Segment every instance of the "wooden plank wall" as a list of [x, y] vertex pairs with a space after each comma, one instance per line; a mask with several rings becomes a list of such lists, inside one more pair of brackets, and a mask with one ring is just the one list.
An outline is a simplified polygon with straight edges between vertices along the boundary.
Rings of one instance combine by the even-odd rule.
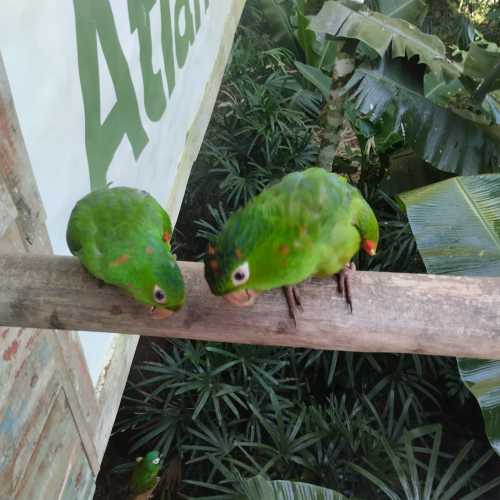
[[[87, 499], [92, 497], [99, 465], [99, 459], [91, 434], [98, 414], [98, 406], [94, 391], [76, 334], [69, 332], [64, 337], [56, 336], [51, 332], [37, 329], [0, 326], [0, 499], [50, 500], [54, 498]], [[4, 67], [0, 55], [0, 253], [23, 253], [43, 254], [52, 253], [45, 225], [45, 215], [15, 112]]]

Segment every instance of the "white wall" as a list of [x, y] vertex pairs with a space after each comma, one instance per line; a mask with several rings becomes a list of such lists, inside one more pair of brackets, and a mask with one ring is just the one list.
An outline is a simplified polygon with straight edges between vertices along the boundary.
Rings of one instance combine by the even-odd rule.
[[[67, 222], [74, 203], [91, 189], [89, 166], [96, 171], [96, 165], [108, 166], [105, 182], [143, 188], [150, 192], [165, 206], [169, 198], [181, 199], [178, 193], [172, 193], [177, 170], [183, 156], [188, 133], [195, 124], [221, 43], [232, 44], [224, 30], [233, 0], [156, 0], [149, 14], [152, 43], [152, 57], [145, 59], [161, 77], [161, 89], [154, 94], [148, 93], [152, 111], [160, 115], [151, 120], [146, 111], [144, 86], [140, 63], [141, 45], [138, 31], [131, 32], [131, 24], [148, 18], [147, 11], [129, 11], [126, 0], [88, 0], [62, 1], [2, 0], [0, 7], [0, 50], [4, 59], [23, 135], [47, 214], [47, 225], [55, 254], [68, 254], [65, 236]], [[135, 155], [128, 135], [123, 136], [112, 149], [108, 160], [98, 160], [112, 141], [113, 133], [100, 126], [111, 116], [114, 106], [120, 114], [134, 99], [117, 98], [116, 85], [128, 80], [127, 67], [137, 104], [140, 121], [132, 119], [129, 111], [122, 113], [110, 128], [116, 130], [134, 123], [144, 130], [135, 140]], [[91, 333], [81, 333], [80, 338], [94, 385], [111, 354], [113, 336]], [[167, 23], [161, 24], [161, 8], [170, 7], [175, 50], [171, 53], [162, 41], [168, 38]], [[109, 3], [118, 38], [114, 42], [109, 22], [104, 28], [104, 41], [97, 36], [96, 24], [108, 18], [102, 8]], [[114, 85], [104, 53], [109, 50], [114, 62], [119, 61], [120, 48], [125, 58], [114, 74], [116, 80]], [[187, 48], [187, 57], [182, 68], [182, 40], [189, 36], [192, 21], [194, 38]], [[175, 68], [175, 85], [169, 97], [166, 64]], [[88, 72], [90, 88], [94, 82], [101, 93], [84, 91], [81, 80]], [[96, 54], [98, 61], [98, 72], [89, 71], [92, 65], [90, 61]], [[100, 118], [92, 130], [91, 111], [97, 112]], [[162, 93], [166, 100], [166, 110], [161, 114], [161, 97]], [[144, 4], [145, 0], [131, 0], [130, 5]], [[94, 175], [94, 187], [103, 181]], [[97, 39], [97, 50], [92, 50], [92, 41]], [[82, 36], [77, 44], [77, 25]], [[88, 105], [87, 114], [84, 105], [84, 94]], [[197, 17], [200, 25], [196, 31]]]

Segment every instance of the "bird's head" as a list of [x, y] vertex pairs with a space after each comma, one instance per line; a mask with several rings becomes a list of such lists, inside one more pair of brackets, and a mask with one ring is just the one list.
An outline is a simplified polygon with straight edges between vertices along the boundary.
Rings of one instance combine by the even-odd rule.
[[143, 467], [149, 470], [153, 470], [157, 469], [160, 462], [160, 453], [156, 450], [154, 450], [147, 453], [142, 460], [142, 463]]
[[216, 239], [209, 245], [205, 258], [205, 277], [212, 292], [216, 295], [221, 295], [232, 304], [240, 306], [251, 306], [260, 292], [282, 285], [287, 270], [278, 264], [274, 256], [278, 253], [279, 239], [277, 234], [262, 215], [257, 207], [251, 203], [232, 215]]
[[157, 319], [162, 319], [170, 316], [184, 304], [185, 298], [185, 288], [183, 278], [175, 257], [164, 244], [145, 246], [142, 266], [138, 265], [134, 273], [136, 277], [135, 282], [127, 284], [127, 289], [138, 301], [150, 306], [152, 316]]
[[359, 227], [362, 239], [361, 244], [362, 249], [370, 256], [375, 256], [379, 240], [379, 226], [375, 215], [373, 211], [367, 203], [363, 202], [359, 218]]
[[157, 471], [160, 463], [160, 451], [154, 450], [149, 452], [143, 457], [137, 457], [135, 461], [136, 461], [140, 468], [144, 470], [145, 469], [152, 472]]
[[373, 240], [367, 239], [363, 239], [362, 242], [362, 247], [365, 252], [369, 255], [371, 256], [375, 256], [378, 242]]

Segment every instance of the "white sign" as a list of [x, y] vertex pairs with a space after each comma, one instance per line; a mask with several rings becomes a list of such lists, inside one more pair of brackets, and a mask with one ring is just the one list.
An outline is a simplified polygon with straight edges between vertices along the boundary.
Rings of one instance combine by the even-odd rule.
[[[46, 210], [48, 230], [55, 254], [68, 254], [65, 235], [68, 218], [75, 202], [91, 190], [108, 184], [132, 186], [147, 190], [164, 206], [170, 195], [189, 132], [199, 112], [222, 43], [231, 43], [224, 31], [233, 0], [86, 0], [62, 1], [2, 0], [0, 7], [0, 46], [26, 146]], [[113, 336], [84, 333], [81, 339], [91, 374], [95, 382], [109, 355]]]

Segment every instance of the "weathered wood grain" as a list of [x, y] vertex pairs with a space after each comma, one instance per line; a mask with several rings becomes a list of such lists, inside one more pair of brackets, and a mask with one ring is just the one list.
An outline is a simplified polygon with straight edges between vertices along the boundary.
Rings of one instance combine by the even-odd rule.
[[3, 284], [0, 294], [0, 324], [51, 329], [103, 331], [241, 343], [371, 352], [400, 352], [500, 359], [500, 278], [475, 278], [406, 274], [358, 272], [352, 278], [354, 314], [349, 314], [343, 300], [338, 296], [334, 280], [312, 280], [300, 286], [305, 311], [299, 316], [297, 328], [289, 318], [281, 290], [264, 293], [252, 308], [238, 308], [211, 294], [206, 285], [201, 264], [180, 262], [187, 286], [188, 299], [184, 308], [167, 320], [152, 320], [146, 307], [135, 302], [121, 291], [111, 286], [101, 285], [83, 269], [75, 258], [55, 256], [0, 255], [0, 276]]
[[[8, 328], [0, 327], [0, 499], [71, 498], [91, 498], [102, 455], [98, 456], [93, 437], [100, 410], [76, 332], [66, 332], [64, 336], [38, 329]], [[52, 251], [45, 223], [45, 213], [25, 145], [3, 61], [0, 52], [0, 253], [17, 253], [50, 254]], [[70, 486], [71, 480], [77, 494], [62, 497]], [[108, 420], [114, 421], [114, 413], [107, 412]]]
[[0, 176], [8, 189], [10, 197], [17, 211], [16, 221], [23, 236], [23, 243], [28, 251], [39, 235], [39, 227], [43, 226], [46, 217], [43, 205], [31, 167], [23, 137], [21, 131], [7, 77], [7, 73], [0, 54]]

